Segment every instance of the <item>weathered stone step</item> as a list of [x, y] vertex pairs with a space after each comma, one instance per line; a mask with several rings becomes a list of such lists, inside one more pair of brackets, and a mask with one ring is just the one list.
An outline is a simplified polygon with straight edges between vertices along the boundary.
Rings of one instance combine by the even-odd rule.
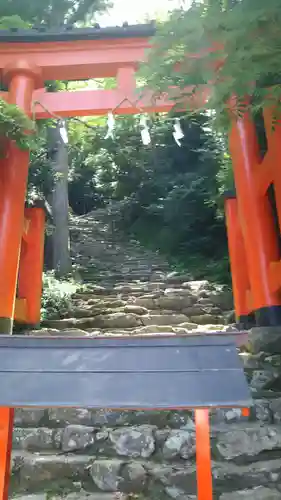
[[281, 496], [281, 492], [275, 488], [267, 488], [262, 486], [258, 486], [258, 487], [250, 489], [232, 492], [233, 493], [224, 493], [221, 495], [219, 500], [280, 500]]
[[[79, 489], [79, 491], [70, 493], [61, 492], [61, 493], [57, 492], [57, 493], [53, 492], [51, 495], [52, 500], [123, 500], [130, 499], [124, 494], [118, 494], [118, 498], [115, 493], [100, 493], [87, 492]], [[12, 500], [50, 500], [50, 492], [43, 492], [39, 493], [11, 496]]]
[[[93, 457], [78, 455], [35, 455], [14, 453], [12, 459], [12, 478], [14, 486], [13, 491], [37, 491], [43, 488], [50, 492], [63, 486], [74, 492], [79, 483], [84, 486], [84, 490], [91, 490], [95, 492], [124, 492], [137, 493], [141, 491], [147, 492], [147, 497], [151, 498], [152, 491], [162, 493], [161, 499], [164, 492], [171, 498], [188, 498], [188, 495], [196, 495], [196, 465], [188, 460], [184, 463], [177, 464], [167, 462], [161, 463], [125, 458], [97, 459]], [[281, 459], [275, 459], [243, 465], [237, 465], [232, 463], [213, 461], [214, 487], [216, 497], [224, 500], [243, 498], [242, 491], [249, 490], [244, 498], [264, 500], [276, 499], [276, 480], [280, 473]], [[256, 487], [264, 487], [259, 492], [259, 497], [252, 496]], [[274, 496], [264, 496], [265, 493], [271, 495], [272, 490]], [[232, 496], [228, 497], [226, 492], [231, 492]], [[178, 496], [173, 495], [174, 491], [178, 491]]]

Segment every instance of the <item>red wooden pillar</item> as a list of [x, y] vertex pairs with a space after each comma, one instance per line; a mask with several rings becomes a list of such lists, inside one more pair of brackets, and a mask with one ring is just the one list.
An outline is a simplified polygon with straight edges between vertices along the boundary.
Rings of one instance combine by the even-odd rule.
[[257, 325], [274, 326], [281, 324], [281, 302], [279, 293], [271, 290], [269, 275], [270, 263], [279, 260], [278, 243], [269, 202], [266, 196], [261, 195], [255, 188], [255, 172], [260, 161], [255, 126], [247, 113], [243, 118], [238, 119], [237, 122], [233, 122], [232, 129], [230, 133], [230, 150], [232, 157], [239, 214], [246, 254], [249, 278], [252, 294], [252, 303]]
[[41, 296], [42, 294], [42, 278], [44, 259], [44, 239], [45, 217], [45, 211], [41, 208], [28, 208], [24, 210], [27, 223], [27, 232], [21, 248], [18, 282], [18, 298], [26, 299], [26, 311], [25, 322], [30, 325], [35, 325], [40, 323]]
[[[1, 206], [0, 217], [0, 274], [1, 278], [0, 285], [0, 333], [4, 334], [8, 334], [12, 333], [19, 259], [24, 217], [24, 207], [28, 174], [29, 156], [29, 152], [20, 150], [15, 143], [8, 141], [5, 160], [1, 174], [2, 180]], [[18, 105], [21, 108], [29, 115], [31, 111], [32, 95], [39, 78], [38, 72], [36, 68], [32, 68], [22, 60], [6, 69], [4, 76], [9, 85], [9, 103]]]
[[[28, 171], [29, 153], [18, 149], [14, 142], [8, 141], [6, 148], [6, 155], [1, 170], [0, 232], [0, 334], [12, 334], [16, 292], [16, 287], [24, 217], [24, 208]], [[24, 62], [20, 61], [6, 69], [4, 76], [9, 84], [9, 103], [17, 105], [30, 115], [32, 96], [39, 73]], [[13, 415], [14, 411], [10, 408], [0, 408], [0, 500], [8, 500], [8, 489], [12, 440]]]
[[236, 196], [231, 194], [225, 194], [225, 211], [228, 241], [233, 293], [236, 318], [237, 323], [243, 328], [247, 328], [254, 325], [254, 319], [251, 308], [249, 303], [251, 298], [250, 284], [249, 280], [246, 255], [243, 237], [240, 224]]
[[210, 436], [209, 413], [208, 409], [196, 409], [195, 412], [196, 438], [196, 457], [197, 479], [197, 496], [198, 500], [213, 500], [212, 476], [211, 455], [210, 440]]
[[8, 493], [10, 474], [10, 467], [12, 444], [13, 418], [14, 414], [14, 410], [10, 408], [2, 407], [0, 410], [0, 496], [1, 500], [8, 500]]

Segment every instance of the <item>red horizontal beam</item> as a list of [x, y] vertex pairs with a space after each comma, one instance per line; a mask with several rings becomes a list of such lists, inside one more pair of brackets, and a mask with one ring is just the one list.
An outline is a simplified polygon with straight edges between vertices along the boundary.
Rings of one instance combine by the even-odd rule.
[[136, 95], [124, 95], [124, 93], [117, 90], [95, 90], [91, 91], [81, 91], [69, 92], [49, 93], [43, 92], [42, 94], [38, 93], [35, 99], [42, 104], [36, 104], [35, 110], [37, 119], [49, 118], [50, 116], [46, 109], [62, 117], [83, 116], [100, 116], [114, 110], [114, 114], [127, 115], [139, 114], [143, 111], [150, 113], [157, 112], [168, 112], [173, 108], [173, 103], [167, 99], [159, 99], [155, 102], [149, 97], [137, 101]]
[[[113, 111], [115, 114], [124, 115], [130, 115], [139, 114], [143, 112], [149, 113], [160, 112], [168, 112], [174, 107], [175, 103], [167, 97], [154, 100], [152, 93], [147, 93], [144, 97], [139, 100], [140, 96], [136, 93], [125, 93], [119, 89], [111, 90], [91, 90], [56, 92], [46, 92], [42, 89], [34, 92], [33, 98], [34, 104], [34, 108], [30, 110], [30, 116], [35, 114], [37, 119], [44, 119], [49, 118], [52, 114], [64, 118], [76, 116], [101, 116]], [[182, 109], [186, 109], [190, 105], [195, 107], [202, 106], [208, 98], [209, 90], [207, 87], [202, 89], [193, 99], [184, 99], [182, 105]], [[2, 92], [0, 97], [7, 99], [7, 92]]]
[[[86, 90], [70, 92], [46, 92], [42, 89], [34, 92], [33, 98], [34, 106], [30, 111], [30, 116], [35, 114], [37, 119], [44, 119], [49, 118], [53, 114], [64, 118], [76, 116], [101, 116], [113, 111], [115, 114], [124, 115], [130, 115], [139, 114], [143, 112], [150, 113], [159, 112], [168, 112], [174, 107], [175, 103], [167, 97], [154, 100], [152, 93], [148, 93], [140, 99], [141, 96], [134, 92], [128, 93], [117, 89], [113, 90]], [[181, 105], [181, 109], [186, 109], [191, 106], [195, 108], [202, 107], [207, 100], [209, 95], [209, 89], [205, 86], [192, 98], [184, 98]], [[7, 93], [3, 92], [0, 97], [7, 99]]]
[[43, 80], [84, 80], [94, 78], [103, 78], [116, 76], [117, 72], [120, 67], [132, 66], [136, 69], [141, 61], [145, 61], [145, 52], [149, 47], [149, 38], [130, 38], [126, 39], [92, 40], [60, 42], [22, 43], [0, 43], [0, 74], [6, 66], [23, 59], [32, 65], [35, 65], [42, 68]]

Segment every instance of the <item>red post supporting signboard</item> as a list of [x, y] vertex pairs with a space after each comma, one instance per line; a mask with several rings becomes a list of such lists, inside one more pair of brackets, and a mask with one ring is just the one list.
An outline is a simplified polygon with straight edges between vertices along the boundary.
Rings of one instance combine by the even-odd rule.
[[196, 409], [195, 412], [196, 438], [196, 457], [197, 479], [197, 494], [198, 500], [213, 500], [212, 475], [211, 455], [210, 438], [209, 411], [208, 409]]

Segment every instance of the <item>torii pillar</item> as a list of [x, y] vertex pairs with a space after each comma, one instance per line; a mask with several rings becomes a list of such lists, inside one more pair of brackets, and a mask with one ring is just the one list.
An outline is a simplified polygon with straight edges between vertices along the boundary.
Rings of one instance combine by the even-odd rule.
[[[28, 175], [29, 157], [29, 151], [19, 149], [13, 141], [7, 140], [0, 172], [1, 199], [0, 204], [0, 287], [0, 334], [12, 334], [19, 261], [24, 219], [24, 208]], [[30, 66], [25, 60], [19, 60], [4, 69], [4, 77], [9, 86], [8, 100], [9, 104], [15, 104], [29, 116], [31, 115], [32, 98], [33, 92], [41, 84], [40, 69]]]
[[[4, 144], [4, 157], [1, 162], [0, 175], [0, 295], [0, 334], [12, 334], [18, 272], [24, 221], [24, 213], [29, 161], [29, 151], [20, 150], [13, 141], [7, 140]], [[31, 115], [32, 96], [34, 90], [40, 83], [40, 71], [24, 61], [20, 60], [6, 68], [4, 75], [5, 80], [9, 85], [8, 103], [18, 105], [27, 115]], [[14, 414], [14, 409], [6, 407], [0, 407], [0, 440], [2, 444], [0, 451], [0, 484], [1, 500], [6, 500], [8, 496], [12, 434]]]

